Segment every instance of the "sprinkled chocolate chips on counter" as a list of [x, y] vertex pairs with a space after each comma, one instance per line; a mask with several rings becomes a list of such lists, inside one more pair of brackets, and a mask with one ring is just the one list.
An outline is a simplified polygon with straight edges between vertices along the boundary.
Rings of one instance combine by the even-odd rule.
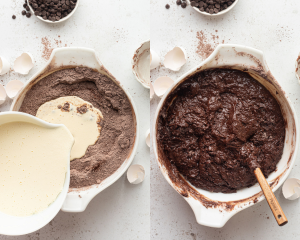
[[78, 0], [29, 0], [29, 5], [33, 8], [34, 12], [35, 15], [38, 16], [42, 17], [44, 20], [48, 20], [53, 21], [53, 22], [58, 21], [70, 14], [74, 9], [76, 5], [77, 1]]

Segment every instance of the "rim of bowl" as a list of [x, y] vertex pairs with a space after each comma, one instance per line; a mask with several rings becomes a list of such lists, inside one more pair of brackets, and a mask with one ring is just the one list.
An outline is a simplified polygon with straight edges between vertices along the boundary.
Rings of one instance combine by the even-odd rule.
[[[200, 13], [207, 16], [219, 16], [224, 14], [228, 12], [233, 9], [239, 0], [235, 0], [228, 8], [216, 14], [208, 14], [210, 13], [200, 11], [199, 8], [195, 7], [191, 7], [195, 10], [199, 13]], [[191, 5], [191, 0], [187, 0], [188, 4]]]
[[77, 0], [75, 7], [72, 12], [67, 15], [67, 16], [63, 18], [58, 21], [54, 21], [54, 22], [49, 20], [45, 20], [41, 17], [40, 16], [36, 16], [33, 10], [33, 9], [29, 3], [29, 1], [27, 4], [30, 9], [31, 13], [40, 20], [47, 23], [51, 23], [54, 24], [63, 22], [67, 20], [74, 14], [78, 7], [79, 3], [80, 0]]

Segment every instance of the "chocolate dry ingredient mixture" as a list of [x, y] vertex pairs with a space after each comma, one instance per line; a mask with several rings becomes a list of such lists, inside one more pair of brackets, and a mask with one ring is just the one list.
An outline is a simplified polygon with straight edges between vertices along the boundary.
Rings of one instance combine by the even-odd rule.
[[[101, 122], [102, 129], [98, 140], [95, 145], [89, 146], [86, 153], [82, 158], [71, 161], [71, 177], [70, 188], [77, 188], [86, 187], [99, 183], [111, 175], [118, 169], [128, 156], [134, 143], [135, 129], [132, 107], [124, 91], [118, 86], [108, 77], [92, 70], [93, 69], [77, 67], [76, 68], [60, 70], [51, 74], [38, 82], [27, 93], [20, 109], [21, 112], [28, 113], [35, 116], [39, 107], [46, 102], [65, 96], [77, 96], [90, 103], [101, 111], [104, 118]], [[84, 112], [84, 109], [77, 110]], [[58, 106], [63, 107], [67, 108], [67, 106]]]
[[278, 103], [268, 90], [248, 74], [238, 70], [220, 69], [213, 69], [198, 73], [188, 79], [178, 86], [172, 94], [168, 97], [159, 114], [157, 135], [159, 150], [162, 154], [163, 160], [168, 161], [188, 180], [195, 186], [213, 192], [231, 193], [243, 188], [252, 186], [257, 182], [253, 172], [256, 167], [260, 167], [265, 177], [276, 169], [276, 165], [281, 158], [283, 151], [285, 135], [285, 123]]

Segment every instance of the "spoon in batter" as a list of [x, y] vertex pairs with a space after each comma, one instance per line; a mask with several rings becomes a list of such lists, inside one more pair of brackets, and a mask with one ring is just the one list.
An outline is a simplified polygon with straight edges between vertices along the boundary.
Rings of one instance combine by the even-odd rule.
[[259, 167], [254, 170], [254, 173], [257, 179], [268, 203], [279, 226], [282, 226], [289, 222], [288, 221], [284, 213], [275, 196], [271, 188], [265, 178], [260, 168]]
[[265, 178], [260, 168], [260, 166], [258, 162], [257, 161], [256, 152], [252, 144], [245, 144], [243, 148], [242, 149], [241, 153], [245, 158], [245, 164], [249, 166], [249, 168], [253, 170], [257, 180], [262, 190], [274, 216], [279, 226], [282, 226], [289, 222], [288, 221], [285, 215], [274, 194], [271, 188]]

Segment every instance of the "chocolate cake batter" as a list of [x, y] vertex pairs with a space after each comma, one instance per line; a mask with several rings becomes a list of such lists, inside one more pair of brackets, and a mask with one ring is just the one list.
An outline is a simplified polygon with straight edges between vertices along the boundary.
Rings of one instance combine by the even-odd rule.
[[281, 158], [283, 151], [285, 135], [285, 125], [281, 110], [277, 102], [267, 89], [248, 74], [238, 70], [220, 69], [213, 69], [198, 73], [182, 83], [176, 89], [166, 100], [160, 112], [158, 122], [158, 147], [163, 156], [164, 161], [168, 161], [175, 166], [180, 173], [195, 186], [213, 192], [219, 192], [228, 193], [235, 192], [239, 189], [252, 186], [257, 182], [253, 170], [259, 166], [266, 177], [276, 169], [276, 165]]
[[[135, 129], [132, 107], [124, 91], [118, 86], [108, 77], [92, 70], [93, 69], [77, 67], [77, 68], [61, 70], [51, 74], [38, 82], [27, 93], [20, 109], [20, 111], [31, 114], [35, 116], [39, 107], [46, 102], [65, 96], [77, 96], [90, 103], [101, 111], [104, 118], [101, 122], [102, 126], [101, 133], [99, 138], [95, 145], [89, 146], [85, 154], [82, 158], [71, 161], [71, 177], [70, 188], [77, 188], [89, 186], [94, 184], [98, 184], [116, 171], [128, 156], [134, 143]], [[84, 113], [84, 108], [77, 110]], [[67, 109], [69, 106], [59, 106]]]

